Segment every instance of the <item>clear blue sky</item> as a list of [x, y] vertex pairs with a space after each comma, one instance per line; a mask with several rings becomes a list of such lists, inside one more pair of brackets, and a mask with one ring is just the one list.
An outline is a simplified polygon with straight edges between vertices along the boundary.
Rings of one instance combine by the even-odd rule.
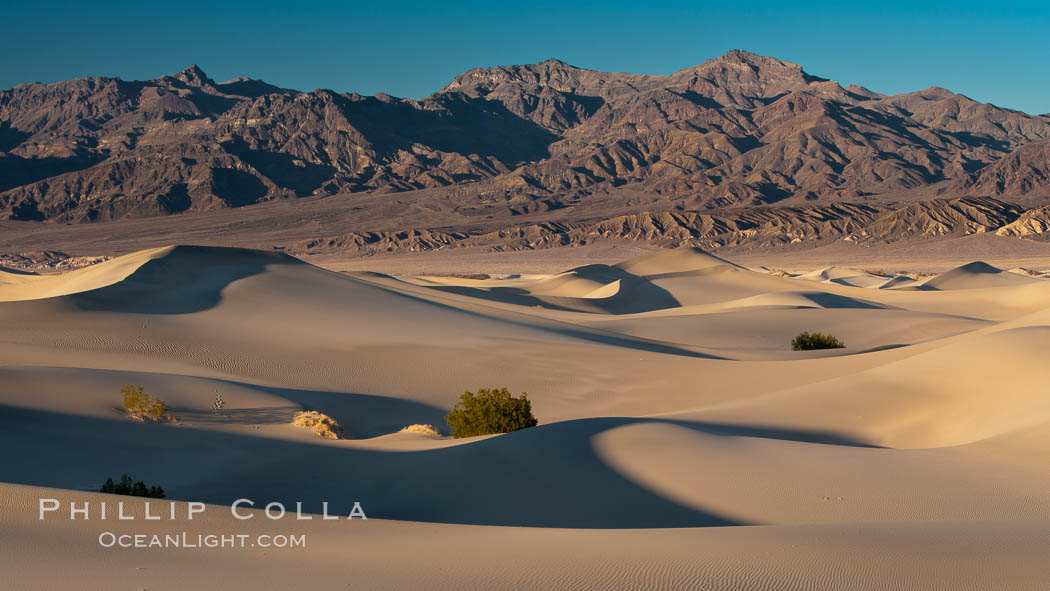
[[649, 8], [645, 2], [467, 2], [455, 3], [375, 0], [367, 3], [317, 2], [304, 7], [298, 2], [230, 1], [217, 8], [202, 2], [61, 2], [0, 0], [0, 88], [30, 81], [48, 82], [82, 76], [117, 76], [127, 79], [146, 79], [175, 72], [195, 62], [218, 81], [244, 75], [303, 91], [319, 88], [420, 98], [438, 89], [457, 74], [473, 67], [537, 62], [552, 56], [589, 69], [666, 74], [737, 48], [801, 63], [810, 73], [888, 93], [906, 92], [938, 85], [986, 102], [1035, 114], [1050, 112], [1050, 2], [968, 1], [947, 2], [897, 1], [776, 3], [756, 0], [741, 8], [733, 2], [664, 2]]

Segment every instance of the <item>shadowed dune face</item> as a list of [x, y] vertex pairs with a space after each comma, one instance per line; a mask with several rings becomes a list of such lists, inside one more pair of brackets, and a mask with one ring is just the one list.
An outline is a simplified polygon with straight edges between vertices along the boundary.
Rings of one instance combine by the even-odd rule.
[[33, 278], [31, 286], [24, 278], [19, 286], [6, 286], [0, 293], [0, 302], [37, 300], [64, 296], [83, 310], [122, 311], [150, 314], [184, 314], [213, 307], [219, 300], [222, 289], [236, 280], [261, 273], [270, 265], [304, 265], [299, 261], [287, 255], [242, 249], [225, 249], [191, 246], [171, 246], [142, 251], [59, 275], [26, 275]]
[[[294, 505], [295, 500], [316, 506], [340, 489], [370, 507], [371, 517], [429, 522], [550, 527], [609, 528], [692, 527], [734, 524], [719, 516], [677, 505], [624, 479], [596, 458], [588, 443], [596, 433], [624, 422], [613, 418], [558, 424], [463, 445], [409, 453], [374, 449], [324, 446], [308, 441], [266, 440], [229, 432], [185, 428], [145, 431], [150, 425], [4, 407], [0, 412], [12, 422], [4, 434], [5, 443], [17, 441], [31, 433], [52, 433], [82, 439], [102, 430], [109, 435], [81, 452], [108, 459], [103, 471], [125, 470], [171, 483], [165, 488], [171, 498], [227, 504], [243, 496], [242, 490], [249, 486], [253, 495]], [[54, 473], [47, 465], [62, 461], [63, 447], [46, 442], [39, 451], [43, 464], [15, 466], [5, 477], [12, 482], [68, 488], [97, 479], [87, 465]], [[302, 474], [302, 465], [328, 466], [306, 478]], [[145, 434], [152, 441], [148, 448], [137, 450], [131, 448]], [[425, 483], [430, 493], [421, 498], [420, 483]], [[502, 503], [480, 502], [500, 498]]]
[[20, 276], [24, 277], [27, 276], [35, 276], [36, 274], [32, 272], [0, 266], [0, 277], [7, 281], [11, 280], [15, 277]]
[[494, 287], [488, 290], [465, 286], [434, 286], [437, 290], [484, 299], [490, 299], [522, 306], [532, 306], [555, 310], [616, 314], [630, 314], [681, 306], [670, 292], [644, 277], [634, 275], [627, 271], [616, 267], [601, 265], [592, 265], [570, 271], [551, 278], [539, 281], [527, 288], [519, 287]]
[[177, 246], [166, 250], [164, 256], [147, 261], [119, 282], [93, 290], [75, 293], [67, 296], [77, 307], [86, 310], [148, 314], [185, 314], [206, 310], [218, 304], [223, 290], [234, 281], [262, 273], [271, 265], [302, 265], [299, 261], [287, 255], [262, 253], [255, 251], [221, 250], [202, 247]]
[[[123, 257], [67, 274], [13, 279], [0, 285], [0, 445], [9, 450], [2, 470], [5, 483], [87, 491], [123, 471], [163, 487], [173, 499], [225, 503], [243, 497], [287, 502], [361, 501], [373, 519], [422, 521], [444, 533], [459, 525], [526, 526], [533, 528], [657, 529], [635, 532], [641, 545], [659, 529], [719, 527], [734, 532], [742, 525], [853, 527], [857, 524], [1036, 522], [1045, 529], [1050, 500], [1045, 458], [1050, 449], [1050, 400], [1046, 397], [1043, 353], [1050, 345], [1050, 282], [968, 264], [909, 290], [902, 279], [835, 267], [793, 277], [750, 270], [693, 249], [663, 252], [615, 265], [587, 265], [549, 276], [404, 277], [333, 273], [272, 252], [172, 246]], [[406, 424], [431, 424], [447, 434], [443, 418], [464, 390], [504, 386], [528, 394], [540, 426], [504, 435], [459, 439], [399, 432]], [[159, 425], [130, 421], [121, 411], [119, 389], [129, 382], [166, 401], [179, 422]], [[298, 410], [315, 410], [335, 418], [349, 436], [330, 441], [289, 423]], [[801, 331], [829, 332], [846, 341], [845, 350], [791, 352], [790, 340]]]

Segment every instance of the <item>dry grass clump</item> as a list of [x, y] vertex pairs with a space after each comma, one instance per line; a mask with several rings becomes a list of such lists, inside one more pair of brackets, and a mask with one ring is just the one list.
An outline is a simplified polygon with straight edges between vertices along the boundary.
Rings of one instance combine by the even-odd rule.
[[439, 436], [440, 434], [431, 424], [412, 424], [401, 429], [400, 433], [417, 433], [421, 434]]
[[327, 415], [316, 411], [299, 411], [294, 414], [292, 424], [296, 426], [309, 428], [318, 436], [331, 439], [338, 439], [342, 436], [346, 436], [347, 432], [334, 419]]
[[884, 269], [865, 269], [862, 271], [868, 274], [879, 277], [894, 277], [893, 273], [889, 272]]
[[1035, 269], [1025, 268], [1021, 268], [1021, 270], [1030, 276], [1039, 276], [1043, 275], [1043, 272]]

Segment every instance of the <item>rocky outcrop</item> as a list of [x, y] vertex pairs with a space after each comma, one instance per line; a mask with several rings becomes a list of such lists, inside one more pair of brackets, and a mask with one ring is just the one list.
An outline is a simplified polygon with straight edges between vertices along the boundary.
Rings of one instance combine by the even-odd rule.
[[552, 222], [511, 226], [493, 231], [471, 233], [416, 230], [389, 232], [356, 233], [301, 242], [292, 246], [291, 251], [301, 253], [335, 252], [369, 254], [469, 247], [482, 247], [494, 251], [539, 249], [563, 246], [579, 246], [602, 242], [635, 241], [662, 247], [697, 246], [712, 250], [727, 247], [745, 246], [759, 248], [801, 243], [820, 244], [840, 240], [872, 245], [992, 232], [1000, 235], [1034, 237], [1050, 236], [1050, 207], [1026, 212], [1015, 204], [988, 198], [965, 198], [952, 200], [941, 199], [897, 209], [883, 205], [840, 203], [823, 206], [752, 208], [714, 213], [672, 212], [629, 214], [591, 222]]
[[1024, 210], [1017, 205], [988, 198], [965, 198], [956, 200], [941, 199], [911, 204], [889, 212], [875, 219], [847, 238], [860, 241], [873, 241], [890, 242], [904, 238], [929, 238], [964, 235], [994, 231], [1016, 220]]
[[1020, 237], [1042, 240], [1050, 240], [1050, 206], [1043, 206], [1026, 211], [1013, 221], [1003, 226], [996, 231], [997, 235]]
[[1050, 143], [1038, 142], [1021, 146], [994, 163], [963, 179], [957, 190], [980, 195], [995, 195], [1009, 197], [1032, 197], [1046, 199], [1050, 198]]

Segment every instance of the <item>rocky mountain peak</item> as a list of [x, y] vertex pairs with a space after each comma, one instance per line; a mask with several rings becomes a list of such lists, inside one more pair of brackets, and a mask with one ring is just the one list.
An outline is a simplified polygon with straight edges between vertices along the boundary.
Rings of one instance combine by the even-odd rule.
[[552, 79], [563, 79], [567, 76], [572, 76], [577, 72], [586, 71], [555, 58], [550, 58], [539, 63], [509, 66], [482, 67], [470, 70], [454, 78], [441, 92], [450, 91], [469, 91], [475, 89], [490, 89], [507, 82], [520, 82], [532, 85], [548, 85]]
[[789, 62], [743, 50], [731, 50], [721, 56], [706, 60], [696, 66], [679, 71], [683, 72], [701, 72], [728, 68], [735, 69], [747, 69], [761, 75], [790, 73], [796, 75], [804, 74], [802, 66], [795, 63]]
[[942, 100], [954, 97], [956, 94], [949, 90], [938, 86], [931, 86], [923, 90], [919, 91], [913, 94], [931, 100]]
[[177, 73], [170, 76], [170, 77], [180, 81], [189, 86], [201, 87], [205, 86], [214, 85], [214, 81], [196, 64], [191, 64], [190, 66]]
[[767, 66], [774, 65], [780, 67], [787, 67], [793, 69], [802, 69], [799, 65], [774, 58], [739, 49], [733, 49], [720, 56], [710, 61], [736, 63], [759, 66]]

